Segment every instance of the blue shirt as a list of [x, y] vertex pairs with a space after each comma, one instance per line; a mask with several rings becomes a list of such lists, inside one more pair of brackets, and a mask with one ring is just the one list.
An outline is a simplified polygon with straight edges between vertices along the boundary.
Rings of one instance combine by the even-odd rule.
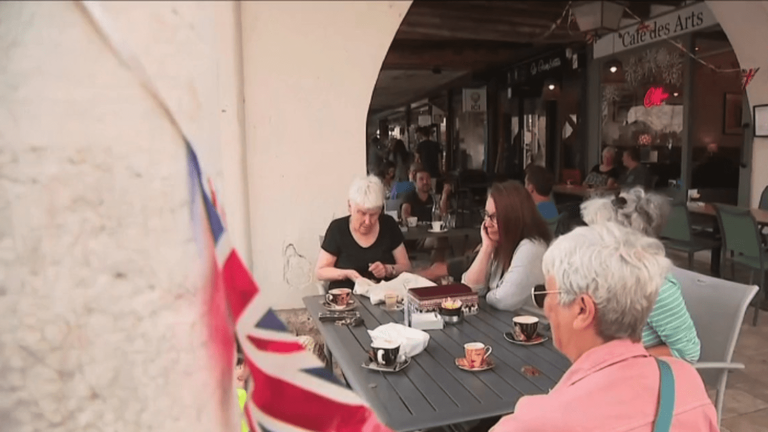
[[550, 201], [544, 201], [537, 204], [537, 208], [544, 219], [547, 220], [557, 217], [559, 214], [557, 209], [554, 203]]
[[409, 192], [415, 189], [415, 183], [408, 181], [406, 182], [399, 182], [395, 184], [392, 188], [390, 196], [391, 199], [397, 199], [399, 195], [404, 195]]

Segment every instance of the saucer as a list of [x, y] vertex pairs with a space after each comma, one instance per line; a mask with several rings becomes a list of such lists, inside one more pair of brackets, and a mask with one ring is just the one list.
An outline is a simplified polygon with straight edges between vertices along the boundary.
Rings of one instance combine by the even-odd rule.
[[515, 338], [514, 332], [504, 332], [504, 338], [508, 341], [516, 344], [523, 345], [536, 345], [544, 342], [548, 340], [548, 337], [540, 334], [539, 333], [536, 337], [529, 341], [521, 341]]
[[466, 360], [463, 356], [462, 358], [456, 358], [455, 361], [456, 366], [463, 370], [473, 372], [477, 372], [492, 369], [495, 365], [492, 359], [486, 357], [486, 366], [479, 368], [469, 368], [467, 365]]
[[400, 302], [398, 302], [395, 306], [394, 308], [388, 308], [385, 304], [381, 304], [380, 307], [382, 310], [387, 311], [393, 312], [396, 311], [400, 311], [404, 309], [404, 303]]
[[350, 299], [347, 305], [343, 307], [338, 306], [330, 303], [325, 300], [324, 299], [321, 303], [324, 308], [330, 311], [347, 311], [351, 310], [355, 308], [357, 304], [354, 299]]
[[406, 357], [404, 361], [398, 362], [392, 366], [383, 366], [378, 364], [375, 360], [371, 358], [372, 352], [369, 351], [368, 354], [369, 358], [366, 359], [361, 366], [367, 369], [376, 371], [385, 372], [399, 372], [410, 364], [410, 358]]
[[427, 230], [427, 232], [432, 233], [444, 233], [448, 231], [448, 229], [447, 228], [440, 230], [434, 230], [430, 228], [430, 229]]

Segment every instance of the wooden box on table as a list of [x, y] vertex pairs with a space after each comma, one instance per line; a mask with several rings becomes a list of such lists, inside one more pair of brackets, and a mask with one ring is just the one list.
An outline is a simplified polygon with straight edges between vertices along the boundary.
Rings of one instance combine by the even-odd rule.
[[405, 325], [410, 325], [410, 318], [413, 313], [439, 312], [439, 307], [445, 299], [458, 300], [462, 302], [462, 311], [464, 315], [473, 315], [477, 313], [479, 306], [478, 295], [467, 285], [460, 283], [447, 285], [413, 288], [409, 289], [406, 297], [404, 313]]

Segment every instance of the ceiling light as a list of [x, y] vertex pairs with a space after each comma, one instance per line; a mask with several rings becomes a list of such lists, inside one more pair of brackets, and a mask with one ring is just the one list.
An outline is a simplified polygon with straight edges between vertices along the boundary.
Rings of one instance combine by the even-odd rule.
[[548, 90], [553, 90], [555, 89], [555, 85], [553, 84], [549, 84], [548, 88], [550, 89]]
[[611, 73], [616, 73], [618, 69], [617, 66], [611, 66], [609, 69]]
[[678, 92], [674, 92], [673, 95], [675, 97], [679, 96], [679, 93]]

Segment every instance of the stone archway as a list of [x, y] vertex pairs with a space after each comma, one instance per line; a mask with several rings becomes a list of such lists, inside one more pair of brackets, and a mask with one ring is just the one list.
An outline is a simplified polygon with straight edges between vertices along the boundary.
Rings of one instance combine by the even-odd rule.
[[[768, 3], [755, 1], [706, 1], [707, 4], [713, 12], [728, 38], [742, 68], [762, 68], [746, 89], [750, 106], [768, 103], [768, 58], [765, 54], [768, 50]], [[750, 203], [753, 208], [758, 204], [761, 192], [768, 184], [768, 169], [756, 161], [768, 161], [768, 138], [754, 138], [751, 157], [745, 154], [745, 160], [752, 162], [751, 195]]]

